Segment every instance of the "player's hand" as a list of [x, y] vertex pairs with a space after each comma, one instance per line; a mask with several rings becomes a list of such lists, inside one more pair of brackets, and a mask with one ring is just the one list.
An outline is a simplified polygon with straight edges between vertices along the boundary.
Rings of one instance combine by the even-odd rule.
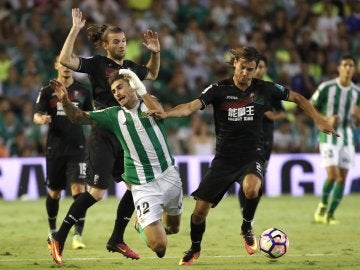
[[83, 20], [82, 17], [82, 13], [79, 8], [74, 8], [72, 9], [72, 13], [73, 27], [80, 29], [84, 27], [85, 25], [86, 20]]
[[146, 88], [145, 86], [134, 72], [128, 69], [120, 69], [119, 72], [119, 74], [127, 75], [129, 78], [129, 83], [131, 87], [132, 88], [137, 91], [137, 93], [141, 96], [147, 94]]
[[48, 124], [52, 122], [52, 120], [51, 115], [41, 115], [41, 124]]
[[68, 94], [68, 93], [65, 86], [60, 82], [54, 79], [50, 81], [50, 85], [54, 90], [56, 95], [61, 102], [64, 102], [69, 101]]
[[155, 53], [161, 52], [160, 51], [160, 43], [159, 41], [157, 32], [153, 32], [152, 30], [148, 29], [144, 34], [144, 40], [143, 44], [146, 48]]
[[338, 133], [337, 133], [333, 127], [329, 122], [328, 118], [321, 115], [319, 115], [316, 120], [315, 118], [314, 120], [319, 130], [329, 135], [334, 135], [338, 137], [340, 137]]

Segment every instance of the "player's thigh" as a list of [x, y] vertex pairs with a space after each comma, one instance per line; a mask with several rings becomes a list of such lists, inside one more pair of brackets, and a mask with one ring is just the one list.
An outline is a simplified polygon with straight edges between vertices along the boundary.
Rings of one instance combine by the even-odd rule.
[[182, 182], [179, 173], [175, 167], [169, 167], [165, 174], [157, 179], [156, 179], [155, 183], [158, 187], [162, 194], [163, 200], [163, 210], [167, 215], [176, 216], [181, 214], [183, 210], [182, 206], [183, 202], [183, 195]]
[[66, 189], [67, 180], [66, 177], [66, 158], [62, 157], [47, 157], [46, 160], [46, 169], [47, 173], [46, 180], [46, 186], [52, 190], [62, 190]]
[[117, 182], [123, 181], [122, 175], [124, 172], [124, 152], [119, 142], [117, 142], [118, 148], [118, 150], [116, 151], [114, 163], [112, 173], [115, 180]]
[[245, 168], [245, 174], [242, 181], [243, 189], [245, 195], [250, 195], [256, 196], [262, 185], [263, 180], [264, 164], [262, 160], [254, 160], [246, 165]]
[[86, 178], [86, 167], [85, 156], [83, 155], [78, 155], [76, 156], [71, 156], [67, 159], [66, 168], [66, 174], [68, 181], [73, 184], [75, 183], [80, 184], [84, 184], [84, 182]]
[[207, 171], [205, 175], [200, 183], [198, 188], [191, 194], [192, 196], [213, 204], [213, 207], [217, 205], [233, 183], [237, 180], [239, 176], [242, 172], [241, 165], [237, 166], [233, 165], [229, 165], [225, 160], [218, 159], [214, 159], [210, 167]]
[[161, 220], [163, 209], [162, 210], [163, 202], [163, 196], [162, 192], [158, 188], [156, 184], [155, 185], [154, 181], [148, 183], [140, 185], [132, 185], [131, 188], [134, 203], [138, 221], [142, 228], [144, 228], [150, 224], [156, 221]]
[[323, 167], [338, 166], [339, 164], [339, 157], [340, 147], [338, 146], [326, 143], [321, 143], [319, 144], [319, 148], [321, 159], [321, 163]]
[[339, 166], [340, 168], [349, 170], [351, 168], [355, 165], [355, 149], [354, 145], [346, 145], [348, 146], [344, 146], [340, 149], [339, 158]]
[[114, 180], [113, 175], [113, 169], [115, 162], [116, 156], [116, 152], [106, 140], [106, 138], [102, 137], [97, 138], [94, 134], [89, 140], [87, 159], [87, 178], [86, 180], [89, 185], [97, 187], [97, 188], [106, 189], [108, 188], [110, 181]]

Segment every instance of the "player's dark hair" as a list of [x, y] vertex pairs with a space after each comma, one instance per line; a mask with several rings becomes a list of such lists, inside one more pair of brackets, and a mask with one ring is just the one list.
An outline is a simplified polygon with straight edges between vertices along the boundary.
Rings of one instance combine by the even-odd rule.
[[357, 60], [352, 55], [348, 54], [344, 55], [339, 59], [339, 60], [338, 64], [340, 65], [343, 60], [352, 60], [354, 63], [356, 67], [357, 63]]
[[256, 62], [256, 66], [258, 65], [260, 58], [260, 56], [258, 52], [254, 47], [248, 46], [242, 46], [240, 47], [235, 49], [231, 49], [230, 52], [232, 54], [230, 62], [230, 64], [234, 64], [234, 62], [235, 60], [244, 59], [249, 62], [254, 61]]
[[119, 71], [115, 71], [111, 73], [109, 79], [108, 77], [108, 82], [110, 86], [116, 81], [122, 79], [123, 79], [129, 82], [129, 76], [124, 74], [119, 74]]
[[116, 26], [99, 25], [95, 24], [91, 24], [86, 30], [88, 39], [95, 44], [96, 47], [99, 48], [102, 46], [102, 42], [107, 40], [108, 34], [111, 33], [120, 33], [124, 32], [120, 27]]
[[259, 56], [259, 62], [262, 61], [266, 64], [265, 65], [266, 67], [268, 65], [268, 61], [265, 55], [261, 54]]

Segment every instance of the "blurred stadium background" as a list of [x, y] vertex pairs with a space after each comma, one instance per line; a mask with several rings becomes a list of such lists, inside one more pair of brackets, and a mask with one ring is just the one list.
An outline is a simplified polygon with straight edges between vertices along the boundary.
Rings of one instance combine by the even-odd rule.
[[[54, 59], [59, 52], [71, 26], [71, 8], [80, 7], [88, 23], [121, 25], [127, 36], [127, 50], [126, 57], [140, 63], [146, 63], [149, 53], [142, 44], [142, 35], [147, 28], [158, 31], [161, 43], [161, 65], [158, 79], [153, 82], [146, 82], [154, 95], [158, 96], [166, 108], [188, 101], [197, 96], [209, 83], [226, 77], [229, 71], [228, 50], [242, 44], [252, 45], [269, 59], [268, 77], [301, 93], [308, 99], [321, 81], [337, 76], [336, 64], [340, 56], [348, 52], [360, 60], [360, 1], [350, 0], [291, 0], [287, 1], [251, 0], [156, 0], [66, 0], [62, 1], [46, 0], [0, 0], [0, 172], [1, 181], [7, 181], [9, 166], [16, 166], [10, 172], [19, 171], [16, 177], [20, 182], [23, 165], [32, 164], [30, 157], [37, 159], [43, 157], [47, 126], [38, 126], [32, 123], [33, 106], [40, 88], [56, 75], [53, 65]], [[170, 119], [166, 124], [173, 155], [210, 156], [214, 153], [214, 130], [210, 108], [189, 118]], [[311, 121], [296, 108], [285, 103], [288, 115], [287, 121], [276, 123], [273, 153], [278, 154], [290, 154], [289, 159], [297, 154], [318, 153], [315, 128]], [[89, 43], [83, 30], [76, 42], [76, 54], [87, 57], [99, 52]], [[23, 174], [35, 177], [40, 184], [42, 179], [39, 170], [31, 167]], [[75, 72], [76, 79], [89, 85], [87, 76]], [[356, 151], [360, 152], [360, 129], [356, 129]], [[353, 82], [360, 84], [360, 63]], [[317, 193], [314, 187], [304, 187], [305, 191]], [[208, 164], [200, 164], [201, 173]], [[15, 195], [19, 197], [27, 193], [20, 191]], [[19, 165], [11, 165], [8, 158]], [[356, 185], [351, 190], [359, 189]], [[316, 161], [312, 166], [316, 168]]]

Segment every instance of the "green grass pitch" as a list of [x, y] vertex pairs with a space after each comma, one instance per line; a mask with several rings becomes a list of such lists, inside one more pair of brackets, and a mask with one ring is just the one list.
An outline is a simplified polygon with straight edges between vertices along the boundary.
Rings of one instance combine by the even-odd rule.
[[[263, 197], [261, 201], [255, 217], [254, 229], [257, 236], [266, 228], [277, 227], [283, 229], [288, 235], [290, 242], [290, 247], [288, 253], [277, 260], [270, 260], [258, 252], [252, 256], [248, 255], [245, 251], [240, 233], [241, 217], [237, 199], [231, 196], [225, 197], [217, 207], [211, 210], [207, 220], [207, 229], [203, 239], [201, 257], [191, 266], [177, 266], [184, 251], [190, 247], [189, 230], [189, 218], [194, 205], [193, 199], [189, 197], [184, 198], [184, 210], [181, 229], [179, 234], [169, 236], [167, 254], [163, 259], [156, 258], [155, 254], [148, 249], [130, 223], [125, 234], [125, 241], [137, 252], [141, 254], [141, 260], [133, 261], [125, 258], [119, 254], [106, 252], [105, 245], [112, 230], [118, 199], [114, 198], [108, 198], [95, 205], [88, 210], [83, 238], [88, 248], [81, 250], [71, 250], [71, 236], [70, 234], [63, 254], [64, 264], [58, 267], [52, 260], [47, 249], [46, 240], [48, 231], [44, 199], [33, 201], [0, 201], [0, 269], [25, 269], [29, 270], [36, 269], [99, 269], [103, 270], [118, 269], [207, 269], [243, 269], [299, 270], [306, 269], [346, 269], [353, 270], [360, 269], [360, 211], [358, 210], [360, 195], [354, 194], [345, 196], [335, 216], [342, 222], [338, 225], [321, 225], [312, 223], [312, 216], [319, 199], [313, 196], [296, 197], [284, 196], [273, 198]], [[58, 223], [62, 220], [72, 200], [71, 198], [61, 199]]]

